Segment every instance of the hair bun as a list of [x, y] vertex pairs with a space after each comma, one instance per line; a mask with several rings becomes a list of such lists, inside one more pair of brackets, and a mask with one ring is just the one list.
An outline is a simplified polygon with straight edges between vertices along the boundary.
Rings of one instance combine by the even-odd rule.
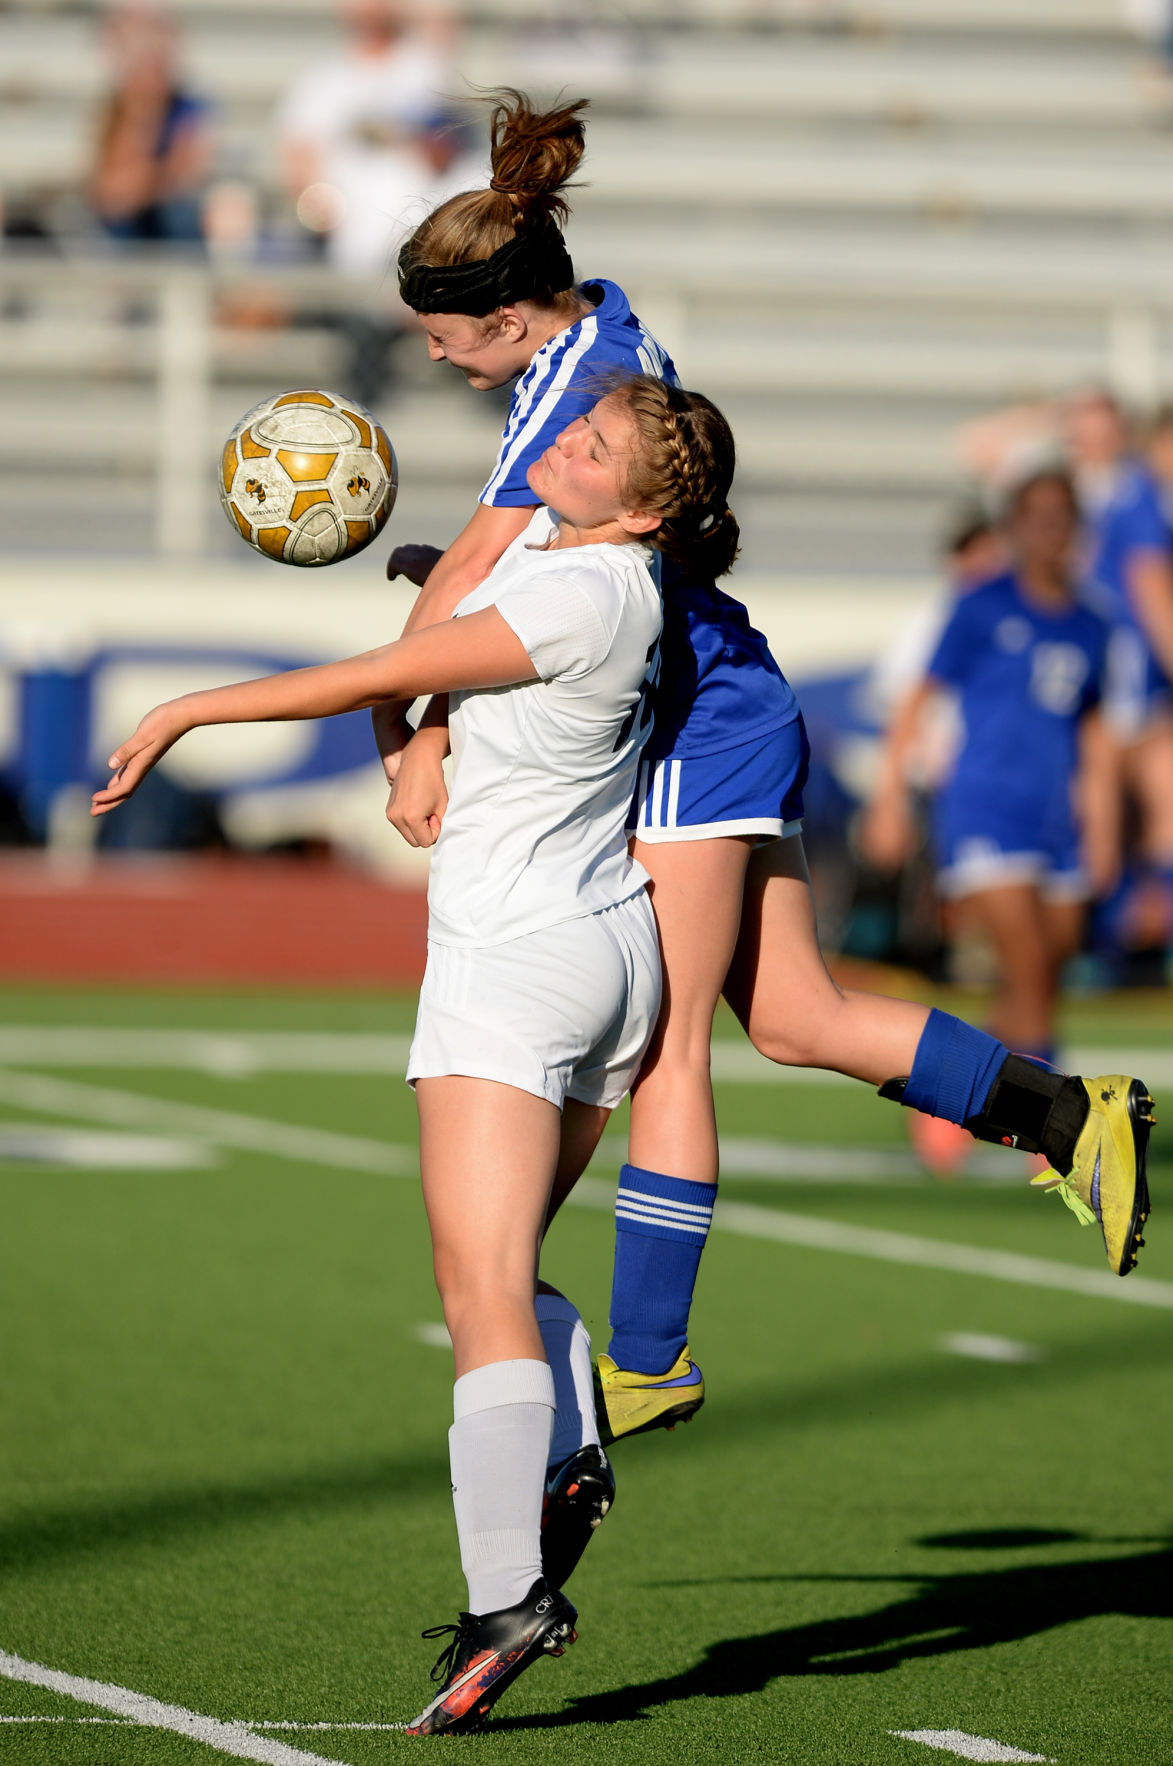
[[585, 153], [585, 123], [582, 116], [590, 101], [583, 99], [546, 111], [537, 111], [525, 94], [513, 88], [504, 88], [490, 95], [491, 191], [510, 198], [523, 213], [537, 212], [564, 224], [570, 212], [561, 194], [577, 170]]

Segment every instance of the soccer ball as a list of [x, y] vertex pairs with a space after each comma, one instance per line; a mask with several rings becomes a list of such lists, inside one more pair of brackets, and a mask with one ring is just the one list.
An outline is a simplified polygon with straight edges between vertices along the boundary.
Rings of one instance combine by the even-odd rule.
[[378, 535], [393, 508], [398, 488], [397, 463], [388, 437], [372, 415], [356, 402], [319, 390], [285, 392], [258, 404], [239, 421], [223, 448], [219, 478], [220, 497], [228, 519], [247, 542], [273, 559], [296, 566], [326, 565], [356, 554]]

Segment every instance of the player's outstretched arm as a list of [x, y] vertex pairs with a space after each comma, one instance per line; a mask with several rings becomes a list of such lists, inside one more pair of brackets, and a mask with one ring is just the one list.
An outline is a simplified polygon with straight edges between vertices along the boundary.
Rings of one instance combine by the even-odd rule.
[[212, 724], [314, 719], [365, 708], [389, 698], [410, 699], [450, 689], [497, 687], [539, 678], [519, 638], [494, 607], [464, 618], [429, 627], [381, 648], [347, 660], [186, 695], [150, 711], [132, 737], [109, 757], [114, 778], [93, 797], [91, 814], [102, 815], [129, 797], [156, 763], [188, 730]]

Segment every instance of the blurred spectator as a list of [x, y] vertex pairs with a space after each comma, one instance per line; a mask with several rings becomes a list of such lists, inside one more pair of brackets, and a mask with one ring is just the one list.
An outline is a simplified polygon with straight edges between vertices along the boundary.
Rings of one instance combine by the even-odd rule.
[[211, 163], [212, 147], [206, 104], [183, 86], [178, 73], [178, 34], [174, 22], [153, 5], [140, 3], [117, 6], [108, 14], [102, 42], [112, 75], [112, 87], [101, 116], [89, 198], [103, 227], [114, 239], [195, 242], [201, 239], [200, 192]]
[[1070, 398], [1065, 413], [1066, 438], [1087, 523], [1088, 573], [1107, 596], [1110, 614], [1115, 623], [1110, 666], [1110, 718], [1123, 752], [1126, 785], [1135, 801], [1138, 818], [1138, 856], [1173, 904], [1173, 538], [1156, 478], [1145, 463], [1132, 455], [1123, 414], [1111, 394], [1090, 388]]
[[[1011, 566], [1004, 574], [958, 598], [920, 685], [909, 694], [892, 724], [873, 800], [860, 828], [860, 847], [878, 868], [904, 864], [917, 838], [908, 791], [908, 756], [925, 706], [942, 687], [960, 698], [965, 734], [952, 774], [935, 795], [932, 820], [940, 889], [990, 941], [998, 973], [991, 1028], [1014, 1049], [1043, 1061], [1054, 1060], [1054, 1020], [1061, 969], [1080, 946], [1087, 900], [1113, 887], [1120, 862], [1113, 745], [1098, 711], [1111, 628], [1080, 596], [1076, 560], [1079, 518], [1073, 483], [1060, 468], [1033, 474], [1012, 495], [1007, 524]], [[932, 1169], [954, 1169], [973, 1143], [929, 1118], [916, 1125], [916, 1145]]]
[[1173, 0], [1124, 0], [1123, 9], [1128, 23], [1135, 33], [1151, 47], [1160, 68], [1166, 73], [1173, 69]]
[[430, 157], [432, 132], [457, 79], [451, 63], [432, 38], [413, 26], [400, 0], [344, 0], [341, 13], [347, 40], [342, 52], [307, 71], [281, 101], [277, 121], [284, 180], [304, 225], [325, 236], [327, 256], [339, 269], [358, 274], [383, 273], [393, 266], [395, 248], [428, 209], [435, 174]]
[[400, 0], [344, 0], [340, 10], [347, 41], [339, 54], [309, 69], [281, 101], [277, 121], [283, 177], [303, 226], [324, 237], [327, 259], [342, 272], [370, 278], [380, 304], [376, 310], [350, 313], [342, 323], [351, 351], [348, 391], [367, 405], [375, 404], [387, 375], [390, 347], [409, 320], [398, 299], [393, 267], [398, 247], [430, 207], [441, 172], [448, 172], [443, 131], [457, 77], [436, 36], [415, 27]]

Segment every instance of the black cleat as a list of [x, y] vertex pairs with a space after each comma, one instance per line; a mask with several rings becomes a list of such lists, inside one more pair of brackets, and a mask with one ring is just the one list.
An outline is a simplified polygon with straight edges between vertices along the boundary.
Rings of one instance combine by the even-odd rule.
[[611, 1465], [600, 1446], [586, 1445], [577, 1451], [547, 1480], [542, 1517], [542, 1552], [543, 1574], [548, 1587], [561, 1589], [575, 1568], [593, 1535], [613, 1504], [616, 1486]]
[[576, 1638], [577, 1611], [561, 1593], [551, 1591], [540, 1577], [523, 1600], [513, 1607], [482, 1615], [461, 1613], [457, 1624], [432, 1627], [421, 1633], [425, 1639], [454, 1634], [432, 1670], [433, 1681], [443, 1681], [439, 1694], [420, 1715], [405, 1726], [407, 1735], [469, 1732], [478, 1729], [499, 1697], [526, 1668], [544, 1654], [559, 1656]]

